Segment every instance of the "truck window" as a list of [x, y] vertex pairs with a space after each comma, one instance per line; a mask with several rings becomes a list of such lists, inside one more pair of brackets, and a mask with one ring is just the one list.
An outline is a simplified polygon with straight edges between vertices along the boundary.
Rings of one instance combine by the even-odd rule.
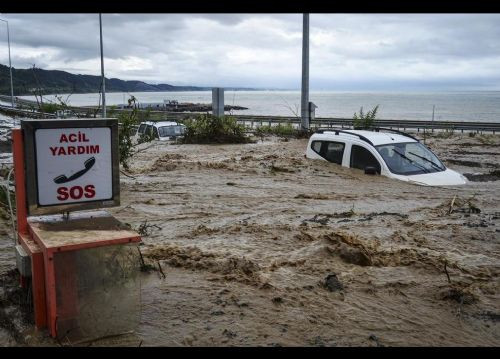
[[139, 126], [138, 133], [140, 134], [144, 134], [146, 128], [146, 124], [142, 124]]
[[159, 131], [162, 138], [163, 137], [168, 137], [175, 136], [175, 126], [169, 125], [171, 126], [166, 126], [160, 127]]
[[368, 166], [375, 167], [378, 174], [380, 174], [381, 170], [380, 164], [370, 151], [363, 147], [356, 145], [352, 145], [351, 151], [350, 166], [351, 168], [355, 168], [363, 170]]
[[179, 125], [177, 126], [175, 126], [175, 133], [176, 135], [180, 135], [184, 134], [184, 128], [186, 127]]
[[153, 138], [158, 139], [159, 139], [159, 135], [158, 130], [156, 127], [153, 127]]
[[314, 141], [311, 143], [311, 147], [314, 151], [327, 160], [333, 163], [342, 164], [342, 160], [345, 146], [345, 144], [340, 142], [324, 141]]
[[323, 157], [329, 161], [333, 163], [342, 164], [342, 161], [345, 145], [344, 143], [336, 142], [325, 142], [323, 145], [324, 151], [323, 149], [324, 153]]
[[311, 149], [315, 152], [319, 154], [320, 154], [321, 151], [322, 141], [313, 141], [311, 144]]

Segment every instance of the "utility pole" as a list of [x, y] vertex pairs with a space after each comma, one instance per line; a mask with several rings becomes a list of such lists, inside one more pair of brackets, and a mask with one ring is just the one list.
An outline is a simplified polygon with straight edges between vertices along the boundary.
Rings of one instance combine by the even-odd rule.
[[303, 14], [303, 30], [302, 53], [302, 74], [301, 97], [301, 131], [308, 131], [310, 123], [309, 96], [309, 14]]
[[102, 113], [102, 118], [106, 118], [106, 111], [105, 90], [105, 81], [104, 70], [103, 49], [102, 28], [102, 24], [101, 13], [99, 13], [100, 36], [100, 46], [101, 62], [101, 66], [102, 86], [102, 104], [103, 108]]
[[2, 21], [6, 23], [7, 27], [7, 31], [8, 47], [9, 62], [10, 76], [11, 96], [11, 103], [13, 109], [15, 107], [13, 91], [13, 79], [12, 74], [11, 57], [10, 44], [10, 40], [9, 25], [7, 20], [0, 19], [0, 21]]

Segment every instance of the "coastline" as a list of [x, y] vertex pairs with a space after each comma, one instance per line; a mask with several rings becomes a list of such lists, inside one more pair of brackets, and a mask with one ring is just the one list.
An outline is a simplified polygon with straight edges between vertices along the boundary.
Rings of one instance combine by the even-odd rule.
[[[351, 118], [355, 112], [359, 112], [361, 105], [366, 111], [380, 104], [378, 118], [405, 120], [431, 120], [433, 105], [435, 105], [435, 121], [474, 121], [497, 122], [500, 117], [500, 109], [498, 105], [500, 98], [500, 91], [434, 92], [364, 92], [322, 91], [310, 91], [310, 100], [318, 106], [316, 110], [316, 117], [328, 117]], [[225, 90], [225, 104], [245, 107], [249, 110], [238, 111], [239, 114], [248, 115], [293, 116], [300, 111], [300, 91], [280, 91], [276, 90], [262, 91], [231, 91]], [[155, 103], [167, 100], [175, 100], [179, 102], [202, 103], [211, 103], [211, 91], [185, 92], [143, 92], [121, 93], [107, 93], [106, 100], [108, 106], [126, 103], [130, 95], [134, 95], [140, 103]], [[79, 106], [97, 106], [99, 102], [99, 94], [75, 94], [70, 96], [69, 101], [70, 105]], [[67, 97], [66, 93], [63, 98]]]

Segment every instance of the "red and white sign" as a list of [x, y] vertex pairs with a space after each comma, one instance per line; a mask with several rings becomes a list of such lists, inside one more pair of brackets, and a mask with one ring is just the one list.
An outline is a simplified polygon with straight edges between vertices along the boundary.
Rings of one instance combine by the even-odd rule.
[[111, 129], [107, 127], [97, 127], [93, 128], [76, 128], [36, 129], [35, 138], [37, 173], [38, 199], [39, 205], [56, 205], [112, 199], [113, 195]]

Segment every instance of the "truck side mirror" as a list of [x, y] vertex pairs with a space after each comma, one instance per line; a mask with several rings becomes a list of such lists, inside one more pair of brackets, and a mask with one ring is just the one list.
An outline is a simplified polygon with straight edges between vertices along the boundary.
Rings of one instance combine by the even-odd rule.
[[372, 175], [378, 174], [377, 173], [377, 171], [375, 167], [371, 166], [367, 166], [366, 168], [365, 166], [365, 174]]

